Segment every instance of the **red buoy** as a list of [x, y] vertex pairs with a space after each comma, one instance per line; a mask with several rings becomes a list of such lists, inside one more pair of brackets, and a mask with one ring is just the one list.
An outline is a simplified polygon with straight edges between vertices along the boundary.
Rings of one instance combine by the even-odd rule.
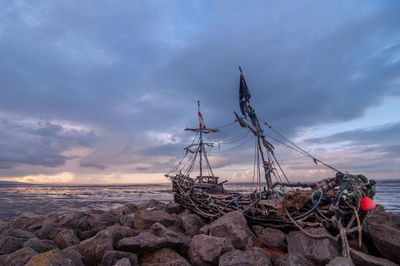
[[362, 198], [362, 199], [360, 203], [360, 209], [364, 211], [371, 211], [375, 209], [376, 205], [374, 201], [370, 198], [369, 197], [366, 197]]

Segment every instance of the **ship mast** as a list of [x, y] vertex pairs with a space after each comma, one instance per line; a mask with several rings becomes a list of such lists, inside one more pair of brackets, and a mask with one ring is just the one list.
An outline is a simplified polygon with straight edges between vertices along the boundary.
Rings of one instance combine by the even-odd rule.
[[250, 94], [241, 68], [239, 65], [240, 75], [240, 94], [239, 98], [241, 110], [245, 118], [249, 117], [251, 122], [253, 126], [248, 125], [246, 122], [235, 113], [236, 117], [242, 127], [246, 127], [256, 136], [257, 140], [257, 146], [258, 152], [261, 158], [263, 166], [265, 179], [268, 187], [268, 189], [272, 189], [272, 183], [271, 176], [273, 167], [272, 166], [272, 162], [269, 155], [267, 159], [262, 148], [261, 141], [267, 151], [267, 154], [271, 153], [273, 156], [273, 147], [266, 139], [261, 128], [257, 117], [254, 109], [250, 103]]

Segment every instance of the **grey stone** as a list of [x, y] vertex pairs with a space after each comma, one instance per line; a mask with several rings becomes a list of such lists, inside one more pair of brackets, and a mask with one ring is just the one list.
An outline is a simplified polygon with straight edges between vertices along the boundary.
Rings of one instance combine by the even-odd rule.
[[326, 266], [354, 266], [354, 265], [351, 259], [342, 257], [337, 257], [330, 261]]
[[82, 255], [78, 252], [78, 248], [76, 244], [75, 246], [71, 246], [62, 250], [61, 251], [64, 257], [70, 259], [75, 266], [82, 266], [84, 265], [83, 262], [84, 259]]
[[302, 255], [301, 255], [297, 253], [289, 253], [287, 256], [286, 266], [315, 266], [316, 264]]
[[58, 233], [55, 239], [55, 241], [59, 248], [62, 249], [67, 248], [67, 247], [79, 244], [80, 241], [72, 229], [63, 228], [59, 233]]
[[190, 244], [191, 240], [189, 237], [183, 234], [169, 229], [159, 223], [154, 223], [150, 228], [150, 233], [158, 237], [160, 237], [164, 238], [170, 247], [174, 247], [174, 249], [178, 250], [182, 254], [186, 254]]
[[107, 251], [104, 255], [99, 265], [100, 266], [106, 266], [113, 265], [119, 260], [126, 258], [128, 259], [131, 265], [139, 265], [138, 263], [138, 259], [136, 255], [132, 253], [119, 251], [111, 250], [113, 251]]
[[20, 229], [16, 229], [14, 230], [10, 229], [5, 232], [4, 231], [4, 235], [6, 235], [21, 238], [27, 239], [31, 238], [35, 238], [37, 236], [31, 232], [24, 230]]
[[135, 203], [129, 203], [125, 205], [114, 209], [114, 213], [117, 213], [118, 215], [119, 216], [131, 214], [135, 212], [138, 208]]
[[210, 230], [210, 224], [206, 224], [200, 228], [199, 231], [200, 234], [204, 234], [208, 235]]
[[23, 265], [28, 262], [31, 258], [37, 255], [38, 253], [33, 250], [32, 248], [26, 247], [9, 254], [0, 256], [0, 265], [6, 265], [10, 266], [15, 265]]
[[41, 253], [57, 248], [57, 246], [54, 241], [50, 240], [44, 240], [36, 238], [32, 238], [28, 240], [22, 245], [25, 247], [29, 247], [36, 251], [36, 252]]
[[31, 213], [25, 213], [20, 216], [16, 218], [12, 221], [10, 226], [12, 230], [13, 229], [25, 229], [29, 227], [29, 226], [41, 221], [43, 221], [46, 217], [42, 215], [38, 215]]
[[0, 238], [0, 255], [8, 254], [18, 250], [22, 248], [24, 243], [26, 239], [9, 236], [4, 236]]
[[287, 260], [288, 258], [287, 254], [285, 254], [271, 253], [271, 261], [274, 266], [286, 266]]
[[174, 213], [177, 214], [182, 211], [183, 208], [182, 207], [180, 204], [174, 202], [170, 202], [166, 205], [165, 210], [166, 212], [172, 214]]
[[158, 250], [154, 253], [144, 258], [143, 259], [141, 265], [144, 266], [190, 266], [190, 263], [183, 257], [178, 254], [178, 253], [171, 249], [165, 248]]
[[197, 215], [195, 214], [190, 214], [182, 217], [181, 218], [184, 230], [187, 235], [191, 237], [199, 233], [200, 228], [205, 224], [204, 220]]
[[354, 249], [350, 249], [351, 256], [353, 263], [357, 266], [390, 266], [399, 265], [395, 263], [394, 263], [389, 260], [388, 259], [375, 257], [356, 250]]
[[233, 211], [235, 212], [230, 212], [217, 219], [217, 220], [210, 224], [210, 235], [218, 237], [228, 237], [231, 241], [236, 249], [240, 249], [244, 250], [251, 247], [255, 244], [252, 231], [249, 228], [246, 220], [242, 213], [238, 211]]
[[253, 226], [253, 230], [261, 241], [265, 247], [275, 250], [286, 251], [287, 249], [286, 238], [286, 234], [279, 230], [273, 228], [256, 225], [257, 226]]
[[157, 222], [158, 222], [166, 226], [168, 226], [174, 224], [180, 223], [179, 219], [164, 211], [160, 210], [140, 210], [135, 213], [134, 220], [135, 228], [140, 230], [144, 230], [148, 229], [151, 225]]
[[85, 213], [81, 212], [73, 211], [75, 212], [71, 212], [62, 217], [60, 221], [58, 222], [60, 226], [66, 228], [75, 229], [79, 228], [79, 224], [82, 217], [87, 216]]
[[140, 210], [165, 210], [166, 205], [163, 203], [157, 200], [152, 199], [152, 200], [147, 201], [138, 205], [137, 204], [137, 209]]
[[87, 219], [88, 225], [89, 223], [89, 228], [92, 229], [102, 227], [110, 226], [114, 224], [119, 223], [119, 215], [112, 211], [107, 211], [103, 213], [99, 214], [90, 214]]
[[365, 230], [367, 237], [371, 239], [376, 249], [386, 258], [396, 263], [400, 264], [400, 214], [385, 212], [382, 206], [378, 206], [374, 212], [373, 217], [368, 218], [365, 224]]
[[218, 260], [221, 255], [234, 249], [232, 242], [226, 238], [210, 236], [202, 234], [200, 234], [193, 237], [189, 247], [188, 255], [190, 262], [194, 265], [212, 265], [217, 264]]
[[124, 258], [119, 260], [113, 265], [116, 266], [131, 266], [131, 264], [128, 258]]
[[[299, 231], [291, 231], [287, 236], [288, 250], [289, 254], [296, 253], [308, 259], [313, 261], [318, 264], [326, 264], [331, 260], [335, 258], [340, 256], [337, 243], [330, 239], [326, 238], [312, 238]], [[324, 228], [307, 228], [306, 231], [314, 235], [329, 234]]]
[[133, 228], [134, 228], [134, 214], [126, 214], [128, 215], [124, 215], [120, 216], [120, 217], [119, 221], [121, 225], [127, 226]]
[[41, 228], [39, 230], [35, 232], [36, 236], [41, 239], [49, 239], [53, 240], [55, 239], [57, 235], [62, 229], [57, 223], [44, 223]]
[[272, 265], [271, 258], [270, 254], [261, 248], [257, 247], [253, 247], [244, 251], [240, 250], [233, 250], [223, 255], [219, 259], [219, 266], [254, 266], [261, 266]]

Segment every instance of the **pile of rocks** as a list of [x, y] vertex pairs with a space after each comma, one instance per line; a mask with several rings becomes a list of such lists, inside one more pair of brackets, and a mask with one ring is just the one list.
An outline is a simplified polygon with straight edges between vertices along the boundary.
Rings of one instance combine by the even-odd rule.
[[[400, 262], [400, 215], [386, 213], [380, 206], [366, 224], [364, 239], [365, 243], [360, 250], [351, 249], [351, 260], [341, 257], [340, 244], [328, 239], [313, 239], [298, 231], [286, 233], [279, 230], [256, 225], [249, 227], [245, 218], [240, 212], [231, 212], [210, 223], [208, 223], [197, 215], [175, 203], [166, 204], [153, 200], [140, 205], [130, 204], [108, 211], [89, 210], [80, 212], [72, 212], [61, 217], [55, 214], [40, 215], [24, 214], [10, 222], [0, 222], [0, 265], [161, 265], [373, 265], [395, 265]], [[327, 233], [324, 228], [308, 228], [309, 232], [315, 234]]]

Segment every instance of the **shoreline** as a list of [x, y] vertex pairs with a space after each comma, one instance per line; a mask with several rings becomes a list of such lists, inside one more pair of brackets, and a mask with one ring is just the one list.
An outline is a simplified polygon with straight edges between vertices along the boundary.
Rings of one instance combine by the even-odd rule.
[[[61, 215], [50, 213], [44, 215], [24, 214], [10, 221], [0, 221], [0, 264], [29, 265], [239, 265], [245, 263], [256, 265], [317, 265], [345, 263], [342, 265], [364, 265], [368, 263], [382, 263], [379, 265], [391, 265], [400, 262], [398, 252], [400, 235], [399, 214], [385, 212], [383, 206], [378, 206], [373, 214], [364, 225], [362, 248], [357, 247], [357, 233], [347, 235], [351, 249], [351, 258], [344, 258], [339, 243], [328, 239], [314, 239], [299, 231], [284, 232], [274, 228], [248, 224], [244, 216], [239, 211], [231, 212], [213, 221], [206, 221], [190, 211], [173, 202], [165, 203], [153, 199], [140, 204], [129, 203], [117, 208], [106, 211], [91, 209], [83, 211], [74, 211]], [[324, 227], [305, 228], [311, 234], [324, 234], [328, 233]], [[382, 238], [382, 227], [387, 233]]]

